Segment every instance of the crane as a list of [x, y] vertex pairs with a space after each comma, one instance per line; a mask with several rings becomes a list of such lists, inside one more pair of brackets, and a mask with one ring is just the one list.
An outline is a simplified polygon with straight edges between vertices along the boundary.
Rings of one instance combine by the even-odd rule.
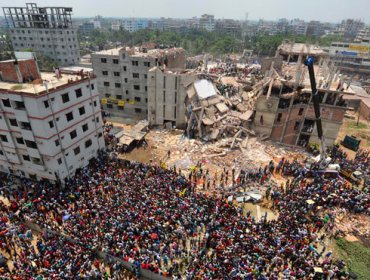
[[314, 58], [315, 57], [311, 56], [306, 59], [304, 63], [308, 68], [310, 80], [312, 95], [312, 99], [314, 108], [316, 125], [317, 129], [318, 137], [320, 141], [320, 157], [318, 161], [320, 169], [325, 169], [327, 168], [331, 170], [335, 170], [339, 171], [340, 167], [338, 164], [330, 164], [331, 158], [326, 156], [326, 149], [325, 140], [323, 134], [320, 107], [320, 99], [316, 84], [314, 69]]
[[314, 69], [314, 58], [315, 57], [311, 56], [306, 59], [304, 63], [308, 68], [308, 69], [310, 80], [314, 110], [315, 114], [317, 131], [319, 140], [320, 140], [320, 156], [321, 160], [325, 160], [326, 158], [326, 152], [325, 141], [323, 135], [321, 117], [320, 108], [320, 104], [319, 106], [320, 101], [319, 94], [317, 89], [316, 84]]

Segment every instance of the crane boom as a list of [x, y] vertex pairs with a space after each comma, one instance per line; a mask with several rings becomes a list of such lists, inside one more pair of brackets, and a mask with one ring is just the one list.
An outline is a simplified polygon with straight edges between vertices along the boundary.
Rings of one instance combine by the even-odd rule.
[[314, 58], [315, 57], [311, 56], [306, 59], [304, 63], [308, 68], [310, 80], [312, 95], [313, 104], [315, 113], [317, 131], [318, 135], [318, 137], [320, 140], [320, 150], [321, 160], [325, 160], [326, 158], [325, 150], [326, 150], [322, 127], [320, 108], [320, 100], [318, 91], [316, 87], [316, 83], [314, 69]]

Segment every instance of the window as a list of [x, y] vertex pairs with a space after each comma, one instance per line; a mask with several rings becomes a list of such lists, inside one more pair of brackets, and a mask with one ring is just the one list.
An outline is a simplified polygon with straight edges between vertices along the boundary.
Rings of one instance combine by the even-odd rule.
[[92, 144], [92, 143], [91, 139], [90, 139], [86, 141], [85, 144], [85, 148], [87, 148], [91, 146]]
[[177, 85], [178, 79], [179, 78], [175, 77], [175, 90], [177, 90]]
[[97, 101], [94, 101], [94, 105], [96, 108], [97, 104]]
[[30, 161], [30, 156], [28, 155], [24, 155], [22, 156], [24, 161]]
[[138, 102], [142, 101], [141, 100], [141, 98], [139, 97], [135, 97], [135, 101]]
[[145, 87], [145, 92], [149, 91], [148, 90], [148, 87], [146, 85]]
[[263, 116], [262, 114], [260, 117], [260, 124], [263, 125], [264, 121]]
[[164, 75], [163, 80], [163, 87], [166, 88], [166, 78]]
[[125, 83], [128, 83], [128, 79], [126, 77], [124, 80]]
[[66, 114], [66, 118], [68, 122], [72, 120], [73, 120], [73, 112], [70, 112]]
[[62, 159], [60, 158], [59, 157], [57, 161], [60, 166], [62, 163]]
[[24, 102], [19, 101], [15, 101], [16, 109], [25, 109], [25, 105]]
[[32, 130], [31, 124], [28, 122], [21, 122], [21, 128], [27, 130]]
[[304, 108], [300, 108], [298, 114], [298, 115], [302, 115], [304, 110]]
[[3, 99], [2, 101], [4, 106], [7, 107], [11, 107], [10, 100], [8, 99]]
[[108, 93], [104, 95], [106, 96], [104, 97], [108, 98], [112, 95]]
[[277, 122], [280, 122], [282, 117], [282, 113], [278, 113], [277, 120]]
[[73, 139], [77, 137], [77, 133], [76, 130], [74, 130], [70, 132], [70, 136], [72, 140]]
[[129, 93], [129, 91], [127, 89], [126, 92], [127, 96]]
[[104, 76], [108, 76], [108, 71], [102, 71], [102, 75]]
[[121, 83], [115, 83], [115, 88], [121, 88]]
[[123, 66], [123, 71], [127, 71], [127, 67], [125, 66]]
[[114, 76], [117, 77], [121, 76], [120, 75], [120, 72], [114, 72]]
[[43, 101], [45, 108], [49, 108], [49, 103], [46, 99], [45, 101]]
[[5, 135], [1, 135], [0, 133], [0, 140], [3, 142], [8, 142], [7, 136]]
[[177, 92], [175, 92], [174, 96], [175, 100], [175, 104], [177, 104]]
[[80, 88], [75, 90], [76, 98], [78, 98], [82, 96], [82, 89]]
[[17, 138], [16, 137], [16, 142], [19, 144], [24, 144], [24, 139], [21, 137]]
[[296, 123], [295, 121], [294, 130], [298, 130], [300, 123], [298, 120]]
[[52, 128], [54, 127], [54, 123], [51, 119], [51, 121], [49, 121], [49, 127]]
[[74, 149], [74, 154], [77, 155], [80, 153], [80, 147], [79, 146]]
[[166, 107], [167, 106], [163, 105], [163, 118], [165, 118]]
[[177, 111], [175, 106], [174, 111], [174, 119], [178, 118], [177, 117]]
[[163, 91], [163, 103], [167, 102], [166, 101], [166, 93], [167, 92]]
[[96, 123], [100, 122], [99, 121], [99, 117], [96, 117]]
[[86, 132], [88, 129], [88, 124], [87, 123], [83, 125], [82, 128], [83, 132]]
[[15, 120], [17, 119], [9, 119], [10, 125], [12, 126], [16, 126], [17, 128], [18, 124], [17, 121]]
[[55, 140], [55, 145], [58, 146], [60, 145], [59, 139]]
[[85, 114], [85, 110], [84, 106], [83, 106], [79, 108], [79, 114], [81, 115]]
[[138, 66], [138, 61], [132, 61], [132, 65], [134, 66]]
[[144, 79], [147, 79], [147, 74], [144, 74]]
[[133, 73], [133, 78], [139, 78], [139, 73]]
[[108, 82], [104, 82], [104, 86], [109, 86], [111, 84]]
[[69, 94], [67, 93], [63, 94], [62, 95], [62, 99], [63, 103], [69, 102], [70, 98], [69, 100]]
[[91, 89], [94, 90], [95, 86], [93, 82], [91, 85]]
[[107, 106], [108, 109], [113, 109], [113, 104], [108, 103]]
[[144, 66], [149, 67], [150, 67], [150, 62], [144, 62]]
[[135, 113], [141, 113], [142, 112], [141, 108], [135, 108]]
[[0, 150], [0, 155], [4, 155], [4, 152]]
[[134, 90], [140, 90], [140, 86], [138, 85], [134, 85]]
[[103, 135], [103, 133], [99, 132], [98, 135], [98, 136], [100, 139]]
[[28, 140], [25, 140], [26, 146], [29, 148], [37, 149], [37, 145], [36, 142]]
[[121, 100], [122, 100], [122, 95], [116, 95], [116, 99]]
[[107, 63], [107, 59], [105, 58], [101, 58], [101, 63]]
[[113, 59], [113, 64], [118, 64], [119, 62], [119, 60], [117, 59]]

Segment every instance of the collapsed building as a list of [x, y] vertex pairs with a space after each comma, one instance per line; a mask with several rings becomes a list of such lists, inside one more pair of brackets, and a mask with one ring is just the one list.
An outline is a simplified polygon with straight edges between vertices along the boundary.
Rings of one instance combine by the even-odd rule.
[[[263, 93], [257, 98], [253, 127], [257, 134], [268, 137], [272, 140], [291, 145], [305, 146], [310, 143], [319, 143], [316, 128], [315, 116], [308, 74], [303, 62], [308, 56], [314, 56], [318, 62], [315, 66], [316, 79], [318, 80], [318, 92], [320, 99], [321, 116], [326, 145], [330, 145], [334, 144], [343, 121], [344, 116], [346, 109], [346, 103], [343, 97], [346, 94], [353, 94], [350, 87], [345, 84], [340, 78], [339, 72], [333, 73], [331, 66], [327, 59], [327, 54], [318, 47], [310, 45], [300, 44], [289, 44], [285, 43], [278, 48], [277, 54], [283, 56], [286, 60], [281, 72], [281, 75], [271, 66], [272, 71], [270, 84], [268, 88], [264, 88]], [[291, 63], [292, 58], [297, 62]]]
[[[326, 145], [332, 145], [336, 139], [347, 107], [344, 96], [353, 94], [352, 90], [343, 80], [338, 72], [334, 73], [327, 59], [327, 54], [317, 47], [303, 44], [285, 45], [278, 48], [277, 59], [268, 60], [269, 70], [265, 70], [265, 75], [261, 75], [259, 71], [229, 66], [225, 72], [221, 73], [216, 69], [210, 69], [207, 73], [203, 73], [204, 79], [199, 79], [188, 87], [186, 102], [187, 113], [186, 117], [187, 123], [186, 133], [189, 137], [200, 138], [206, 141], [213, 141], [230, 136], [229, 142], [231, 149], [241, 144], [250, 136], [257, 136], [261, 139], [268, 139], [290, 145], [306, 146], [310, 143], [319, 143], [316, 127], [312, 96], [308, 74], [303, 62], [307, 57], [313, 55], [318, 63], [314, 66], [317, 77], [323, 127]], [[277, 61], [279, 62], [275, 69], [274, 65]]]
[[355, 92], [345, 76], [341, 75], [329, 60], [326, 52], [315, 45], [283, 43], [277, 50], [276, 57], [263, 60], [262, 64], [209, 63], [206, 67], [200, 66], [196, 69], [190, 70], [180, 70], [153, 68], [149, 73], [150, 77], [148, 81], [149, 93], [148, 99], [149, 123], [153, 125], [164, 125], [168, 128], [175, 125], [181, 128], [185, 127], [185, 134], [190, 138], [198, 138], [207, 142], [216, 142], [221, 139], [224, 147], [245, 149], [249, 137], [257, 137], [263, 140], [267, 139], [289, 145], [306, 147], [308, 144], [319, 143], [316, 128], [316, 119], [312, 99], [312, 94], [308, 72], [303, 63], [307, 57], [314, 56], [316, 62], [314, 69], [316, 76], [318, 93], [320, 98], [321, 116], [326, 145], [330, 146], [335, 142], [347, 108], [348, 96], [354, 96]]

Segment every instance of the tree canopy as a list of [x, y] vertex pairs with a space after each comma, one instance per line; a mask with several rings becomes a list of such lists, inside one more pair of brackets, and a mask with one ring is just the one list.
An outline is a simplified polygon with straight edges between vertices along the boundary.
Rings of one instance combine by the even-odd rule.
[[286, 39], [299, 43], [317, 43], [322, 46], [326, 46], [330, 45], [332, 41], [340, 40], [340, 37], [331, 35], [323, 37], [295, 35], [282, 33], [274, 35], [260, 34], [242, 39], [226, 34], [215, 32], [209, 32], [204, 30], [194, 29], [173, 30], [163, 31], [146, 29], [131, 33], [122, 29], [118, 31], [108, 30], [97, 30], [93, 31], [90, 36], [84, 36], [80, 33], [80, 42], [83, 47], [104, 49], [108, 43], [119, 46], [120, 45], [134, 46], [146, 43], [152, 43], [161, 44], [179, 47], [183, 47], [188, 53], [193, 55], [204, 53], [209, 53], [217, 55], [226, 53], [241, 52], [245, 49], [253, 49], [256, 54], [263, 55], [273, 55], [277, 47]]

